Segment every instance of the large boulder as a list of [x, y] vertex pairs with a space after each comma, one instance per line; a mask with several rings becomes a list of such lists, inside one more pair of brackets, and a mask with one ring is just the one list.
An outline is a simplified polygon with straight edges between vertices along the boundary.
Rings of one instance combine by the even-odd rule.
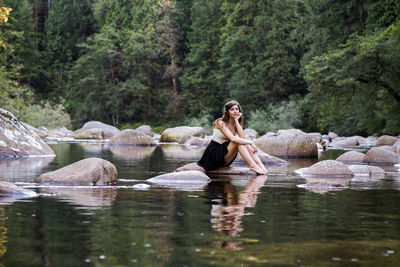
[[160, 142], [178, 142], [182, 137], [187, 136], [191, 136], [204, 138], [205, 137], [205, 133], [204, 128], [200, 127], [178, 126], [180, 127], [168, 128], [163, 131], [163, 132], [160, 138]]
[[141, 132], [145, 133], [145, 134], [150, 136], [152, 137], [154, 136], [154, 132], [153, 134], [151, 126], [147, 125], [143, 125], [138, 127], [134, 130]]
[[284, 157], [318, 157], [318, 148], [315, 142], [305, 135], [301, 134], [279, 134], [281, 135], [271, 136], [265, 135], [258, 139], [254, 140], [254, 143], [263, 151], [273, 156]]
[[395, 164], [400, 162], [400, 155], [388, 150], [378, 147], [374, 147], [369, 150], [364, 158], [363, 162], [368, 164], [372, 163], [379, 164]]
[[36, 196], [36, 194], [34, 191], [25, 189], [18, 186], [14, 184], [8, 182], [0, 181], [0, 195], [15, 196], [28, 196], [26, 197], [32, 196]]
[[307, 133], [306, 136], [307, 136], [313, 140], [314, 142], [318, 143], [322, 143], [323, 141], [322, 135], [319, 133]]
[[154, 184], [168, 186], [174, 185], [175, 186], [202, 186], [208, 184], [211, 180], [206, 174], [200, 171], [183, 171], [179, 172], [176, 172], [163, 174], [149, 179], [146, 181]]
[[390, 150], [391, 151], [397, 154], [400, 154], [400, 139], [394, 144], [393, 144]]
[[398, 138], [392, 136], [384, 135], [382, 136], [380, 136], [376, 142], [376, 146], [391, 146], [395, 144], [398, 140]]
[[45, 143], [41, 139], [34, 131], [25, 124], [19, 121], [12, 113], [0, 108], [0, 157], [10, 157], [33, 156], [55, 156], [53, 150]]
[[45, 173], [41, 175], [35, 179], [35, 183], [45, 184], [60, 185], [88, 185], [92, 186], [97, 185], [109, 185], [115, 183], [117, 180], [117, 170], [115, 166], [111, 163], [103, 159], [97, 158], [87, 158], [74, 163], [52, 172]]
[[384, 177], [385, 173], [385, 171], [381, 168], [376, 166], [364, 165], [350, 165], [349, 167], [355, 176], [359, 176], [378, 177]]
[[196, 137], [192, 137], [184, 143], [185, 145], [200, 146], [206, 146], [210, 143], [211, 139], [211, 137], [202, 138]]
[[317, 177], [352, 177], [354, 173], [350, 170], [348, 166], [338, 161], [332, 160], [325, 160], [317, 163], [307, 168], [303, 168], [295, 171], [298, 173], [302, 176]]
[[346, 163], [361, 163], [363, 160], [365, 156], [365, 154], [360, 152], [354, 151], [348, 151], [343, 154], [336, 159], [338, 161]]
[[333, 132], [329, 132], [328, 135], [331, 140], [335, 139], [339, 136], [337, 134]]
[[117, 134], [110, 138], [109, 145], [136, 145], [149, 146], [153, 146], [156, 144], [155, 143], [151, 136], [148, 135], [140, 131], [130, 129], [126, 129]]
[[108, 139], [120, 132], [120, 130], [113, 126], [105, 124], [101, 122], [97, 121], [89, 121], [84, 124], [82, 128], [75, 131], [75, 134], [79, 134], [84, 131], [91, 129], [101, 129], [103, 133], [103, 137], [106, 139]]

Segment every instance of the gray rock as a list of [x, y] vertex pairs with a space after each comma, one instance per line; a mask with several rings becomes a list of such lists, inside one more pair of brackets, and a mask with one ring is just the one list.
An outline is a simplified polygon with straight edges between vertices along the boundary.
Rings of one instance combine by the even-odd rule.
[[198, 185], [204, 185], [208, 184], [211, 180], [206, 174], [200, 171], [179, 171], [181, 172], [176, 172], [163, 174], [149, 179], [146, 181], [154, 184], [168, 186], [175, 185], [179, 186], [192, 185], [200, 186]]
[[82, 128], [75, 131], [75, 134], [79, 134], [84, 131], [91, 129], [101, 129], [103, 132], [103, 139], [108, 139], [120, 132], [120, 130], [113, 126], [97, 121], [89, 121], [84, 124]]
[[318, 148], [315, 142], [305, 135], [282, 134], [275, 136], [267, 136], [265, 135], [258, 139], [254, 140], [254, 142], [260, 149], [266, 153], [273, 156], [284, 157], [318, 157]]
[[[271, 165], [276, 164], [288, 164], [288, 162], [284, 160], [274, 156], [272, 156], [264, 152], [260, 149], [257, 152], [258, 155], [261, 161], [265, 164]], [[238, 154], [234, 162], [235, 163], [246, 163], [245, 161], [239, 153]]]
[[5, 110], [0, 108], [0, 157], [10, 157], [33, 156], [55, 156], [53, 150], [45, 143], [42, 140], [28, 125], [21, 122], [11, 113]]
[[381, 136], [380, 136], [376, 142], [376, 146], [391, 146], [395, 144], [398, 140], [398, 138], [396, 137], [385, 135]]
[[325, 160], [317, 163], [307, 168], [304, 168], [294, 171], [304, 177], [339, 177], [351, 177], [353, 176], [353, 172], [349, 169], [349, 167], [342, 163], [338, 161], [332, 160]]
[[192, 138], [186, 141], [185, 143], [186, 145], [199, 146], [206, 146], [210, 143], [211, 139], [210, 137], [206, 138], [192, 137]]
[[289, 135], [287, 134], [292, 135], [306, 135], [306, 133], [301, 130], [297, 129], [280, 129], [282, 130], [278, 130], [277, 135]]
[[333, 132], [329, 132], [328, 135], [332, 140], [337, 138], [339, 136], [337, 134]]
[[165, 130], [164, 130], [160, 138], [160, 142], [177, 142], [184, 136], [190, 136], [199, 137], [203, 138], [205, 136], [205, 132], [203, 128], [202, 127], [198, 127], [180, 126], [181, 127], [169, 128]]
[[361, 163], [363, 160], [365, 156], [365, 154], [360, 152], [354, 151], [348, 151], [343, 154], [336, 159], [338, 161], [348, 163]]
[[110, 146], [117, 145], [134, 145], [149, 146], [153, 146], [156, 144], [155, 143], [151, 136], [148, 135], [140, 131], [130, 129], [126, 129], [115, 135], [110, 139], [109, 144]]
[[89, 129], [80, 131], [76, 131], [75, 134], [74, 138], [77, 139], [96, 139], [101, 140], [106, 139], [106, 136], [103, 130], [104, 129], [98, 128], [91, 128], [93, 129]]
[[355, 176], [361, 176], [376, 177], [378, 176], [383, 178], [385, 176], [385, 172], [383, 169], [376, 166], [362, 165], [350, 165], [349, 167]]
[[250, 167], [243, 167], [235, 165], [232, 165], [228, 167], [224, 167], [213, 170], [206, 171], [205, 169], [197, 165], [197, 163], [189, 163], [175, 170], [175, 172], [190, 171], [198, 171], [209, 174], [218, 175], [255, 175], [255, 173], [248, 168]]
[[390, 151], [391, 151], [397, 154], [400, 154], [400, 138], [395, 144], [394, 143], [390, 149]]
[[74, 163], [52, 172], [45, 173], [41, 175], [35, 179], [35, 183], [45, 184], [60, 185], [88, 185], [92, 186], [97, 185], [111, 185], [117, 181], [117, 170], [115, 166], [111, 163], [103, 159], [97, 158], [87, 158]]
[[190, 163], [176, 169], [175, 172], [190, 171], [199, 171], [204, 173], [206, 172], [204, 168], [201, 167], [195, 162], [191, 163]]
[[259, 138], [259, 135], [257, 131], [253, 129], [247, 128], [248, 129], [244, 129], [245, 138], [249, 140], [253, 140]]
[[352, 136], [354, 137], [339, 137], [335, 138], [335, 140], [330, 143], [329, 146], [336, 147], [354, 147], [359, 145], [358, 137]]
[[313, 141], [317, 143], [321, 143], [322, 145], [323, 138], [322, 140], [322, 135], [319, 133], [307, 133], [306, 136], [307, 136], [313, 140]]
[[145, 134], [150, 136], [152, 137], [154, 136], [154, 132], [153, 134], [151, 126], [147, 125], [144, 125], [140, 126], [134, 130], [139, 131], [145, 133]]
[[22, 188], [14, 184], [8, 182], [0, 181], [0, 195], [15, 196], [36, 196], [36, 193], [33, 191]]
[[48, 132], [50, 130], [44, 126], [40, 126], [36, 129], [44, 132]]
[[387, 164], [395, 164], [400, 162], [400, 155], [393, 152], [389, 150], [383, 149], [379, 147], [376, 147], [372, 148], [367, 152], [363, 162], [366, 163]]

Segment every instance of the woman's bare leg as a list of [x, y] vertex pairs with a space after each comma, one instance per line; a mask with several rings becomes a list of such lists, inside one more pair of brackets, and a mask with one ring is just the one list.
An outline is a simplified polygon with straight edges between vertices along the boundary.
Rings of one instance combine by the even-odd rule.
[[248, 150], [245, 145], [238, 145], [238, 150], [241, 155], [249, 165], [251, 170], [257, 173], [258, 174], [266, 174], [266, 173], [254, 160], [252, 156]]
[[260, 168], [264, 170], [264, 171], [266, 175], [268, 171], [265, 166], [260, 159], [258, 155], [250, 145], [246, 145], [246, 147], [248, 150], [253, 159]]

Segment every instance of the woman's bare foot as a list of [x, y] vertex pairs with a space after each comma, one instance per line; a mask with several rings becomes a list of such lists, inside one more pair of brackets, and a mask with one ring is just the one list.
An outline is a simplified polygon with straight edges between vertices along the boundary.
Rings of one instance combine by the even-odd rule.
[[254, 171], [254, 173], [255, 171], [257, 175], [263, 175], [268, 174], [258, 166], [250, 166], [250, 170]]

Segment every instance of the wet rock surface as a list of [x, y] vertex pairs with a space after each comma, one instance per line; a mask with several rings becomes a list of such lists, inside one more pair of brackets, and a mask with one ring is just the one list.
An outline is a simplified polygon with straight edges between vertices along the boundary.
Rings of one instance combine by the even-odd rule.
[[307, 168], [303, 168], [295, 171], [302, 176], [307, 176], [311, 177], [315, 176], [322, 177], [352, 177], [354, 173], [350, 170], [348, 166], [338, 161], [332, 160], [325, 160], [317, 163]]
[[195, 171], [184, 171], [168, 173], [156, 176], [145, 181], [155, 184], [160, 185], [170, 186], [168, 185], [204, 185], [208, 184], [211, 180], [206, 174], [200, 171], [199, 171], [193, 170]]
[[354, 151], [348, 151], [343, 154], [336, 159], [338, 161], [346, 163], [355, 163], [362, 162], [365, 156], [365, 154], [360, 152]]
[[387, 164], [395, 164], [400, 162], [400, 155], [393, 152], [389, 150], [381, 148], [382, 147], [376, 147], [372, 148], [367, 152], [365, 157], [363, 161], [364, 163]]
[[12, 183], [1, 181], [0, 182], [0, 195], [2, 196], [6, 195], [7, 196], [35, 196], [36, 194], [35, 192], [31, 190], [25, 189], [16, 185]]

